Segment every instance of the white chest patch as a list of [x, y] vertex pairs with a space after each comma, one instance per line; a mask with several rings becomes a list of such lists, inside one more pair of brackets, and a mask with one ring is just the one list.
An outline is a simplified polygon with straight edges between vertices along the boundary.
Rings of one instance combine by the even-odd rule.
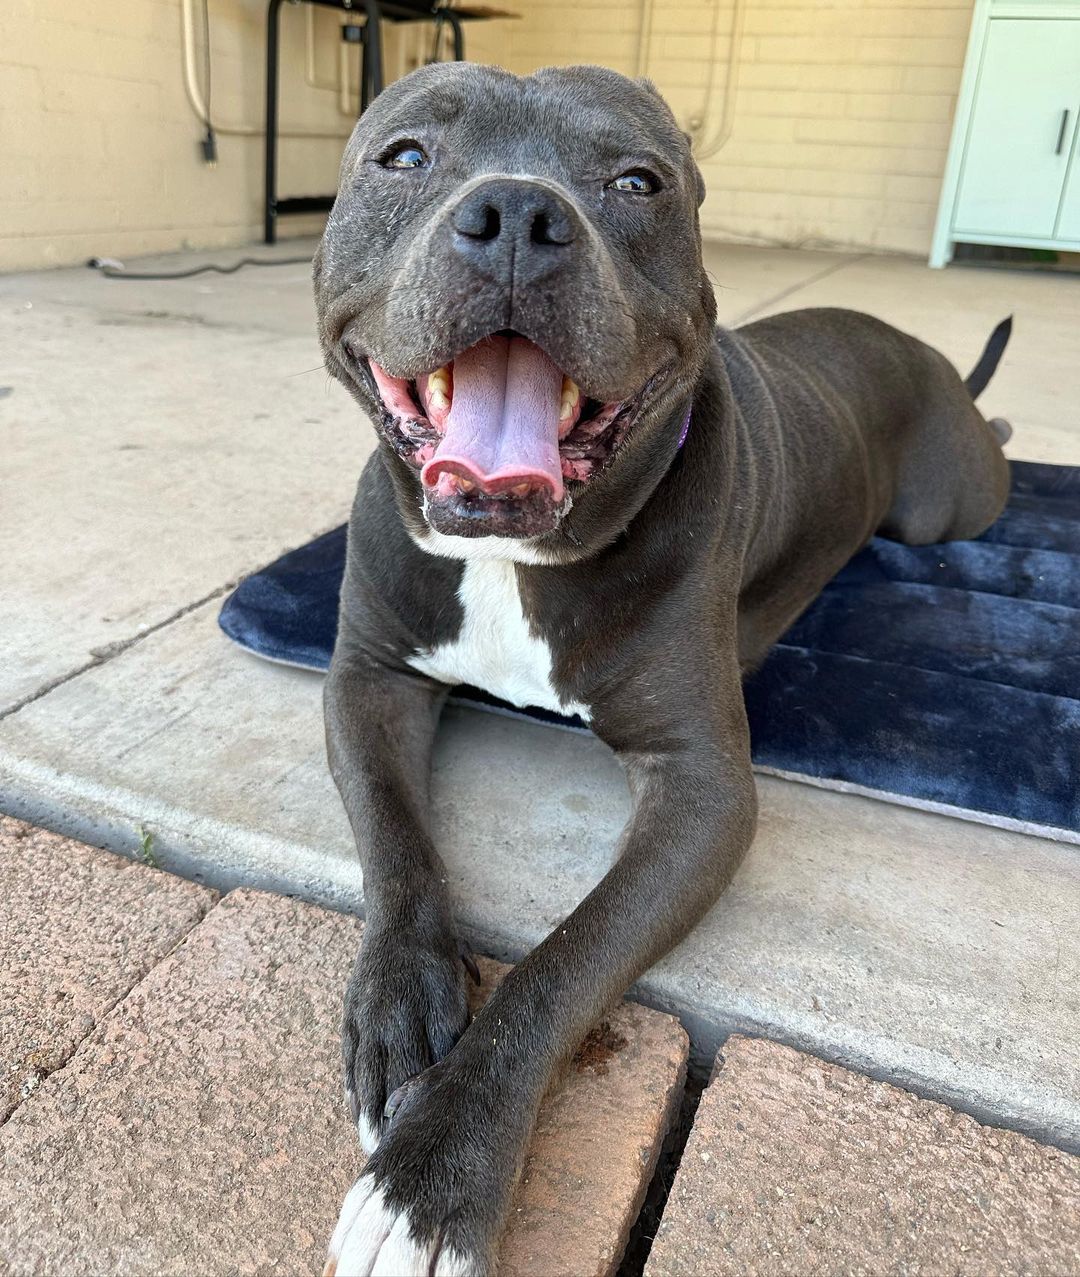
[[497, 559], [473, 559], [465, 562], [458, 593], [464, 614], [462, 628], [454, 641], [414, 655], [408, 663], [419, 672], [447, 684], [468, 683], [519, 707], [537, 707], [564, 714], [576, 714], [588, 721], [588, 708], [577, 702], [562, 702], [552, 682], [552, 658], [547, 643], [531, 634], [521, 606], [514, 562]]

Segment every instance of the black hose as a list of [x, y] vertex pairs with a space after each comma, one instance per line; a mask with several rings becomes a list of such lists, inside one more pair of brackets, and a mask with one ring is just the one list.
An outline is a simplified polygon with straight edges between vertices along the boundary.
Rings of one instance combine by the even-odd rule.
[[242, 258], [227, 267], [211, 263], [176, 272], [129, 272], [119, 263], [114, 264], [110, 260], [95, 257], [88, 260], [87, 266], [97, 270], [106, 278], [113, 279], [166, 281], [188, 278], [205, 273], [232, 274], [246, 266], [259, 266], [263, 267], [304, 264], [310, 263], [312, 257], [308, 256], [273, 259]]

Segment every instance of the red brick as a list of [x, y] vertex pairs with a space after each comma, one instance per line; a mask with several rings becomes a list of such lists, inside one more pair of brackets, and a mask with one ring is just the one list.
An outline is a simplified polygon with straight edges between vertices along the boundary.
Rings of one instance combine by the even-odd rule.
[[949, 1108], [769, 1041], [732, 1037], [701, 1103], [645, 1271], [646, 1277], [717, 1277], [740, 1273], [760, 1277], [821, 1274], [910, 1275], [937, 1277], [1075, 1276], [1080, 1270], [1080, 1159], [1008, 1131], [986, 1127]]
[[[7, 1248], [5, 1273], [122, 1272], [126, 1275], [318, 1273], [343, 1195], [362, 1167], [362, 1157], [342, 1098], [338, 1038], [341, 993], [363, 928], [357, 920], [280, 897], [240, 890], [225, 898], [179, 948], [132, 991], [63, 1069], [9, 1120], [0, 1145], [0, 1244]], [[626, 1004], [610, 1015], [606, 1046], [580, 1061], [544, 1104], [503, 1251], [502, 1277], [586, 1277], [614, 1272], [683, 1080], [687, 1042], [676, 1020]], [[484, 964], [488, 982], [503, 970]]]
[[0, 815], [0, 1122], [50, 1074], [63, 1064], [100, 1019], [190, 930], [213, 904], [215, 892], [106, 852], [88, 847]]
[[660, 1147], [682, 1095], [689, 1041], [676, 1019], [625, 1001], [590, 1036], [566, 1079], [549, 1095], [540, 1112], [499, 1256], [499, 1277], [605, 1277], [616, 1270], [656, 1165]]

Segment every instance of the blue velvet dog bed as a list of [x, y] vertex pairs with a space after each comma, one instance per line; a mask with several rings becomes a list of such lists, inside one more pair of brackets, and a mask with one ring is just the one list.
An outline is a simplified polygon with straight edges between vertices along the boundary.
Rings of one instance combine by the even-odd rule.
[[[1080, 468], [1014, 462], [1012, 493], [1005, 513], [980, 540], [915, 548], [876, 538], [838, 574], [744, 686], [757, 770], [1080, 843]], [[275, 661], [324, 671], [332, 653], [345, 551], [344, 527], [288, 554], [241, 583], [222, 608], [220, 626], [239, 645]], [[462, 689], [457, 698], [509, 710], [472, 689]], [[581, 725], [538, 710], [534, 717], [568, 726]]]

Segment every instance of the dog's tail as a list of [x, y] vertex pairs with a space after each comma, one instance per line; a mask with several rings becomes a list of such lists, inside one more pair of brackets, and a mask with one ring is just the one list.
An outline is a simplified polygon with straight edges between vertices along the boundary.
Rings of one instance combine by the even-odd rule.
[[977, 399], [988, 384], [997, 368], [1010, 338], [1012, 329], [1012, 316], [1010, 315], [1000, 322], [992, 332], [976, 365], [966, 378], [964, 383], [973, 400]]

